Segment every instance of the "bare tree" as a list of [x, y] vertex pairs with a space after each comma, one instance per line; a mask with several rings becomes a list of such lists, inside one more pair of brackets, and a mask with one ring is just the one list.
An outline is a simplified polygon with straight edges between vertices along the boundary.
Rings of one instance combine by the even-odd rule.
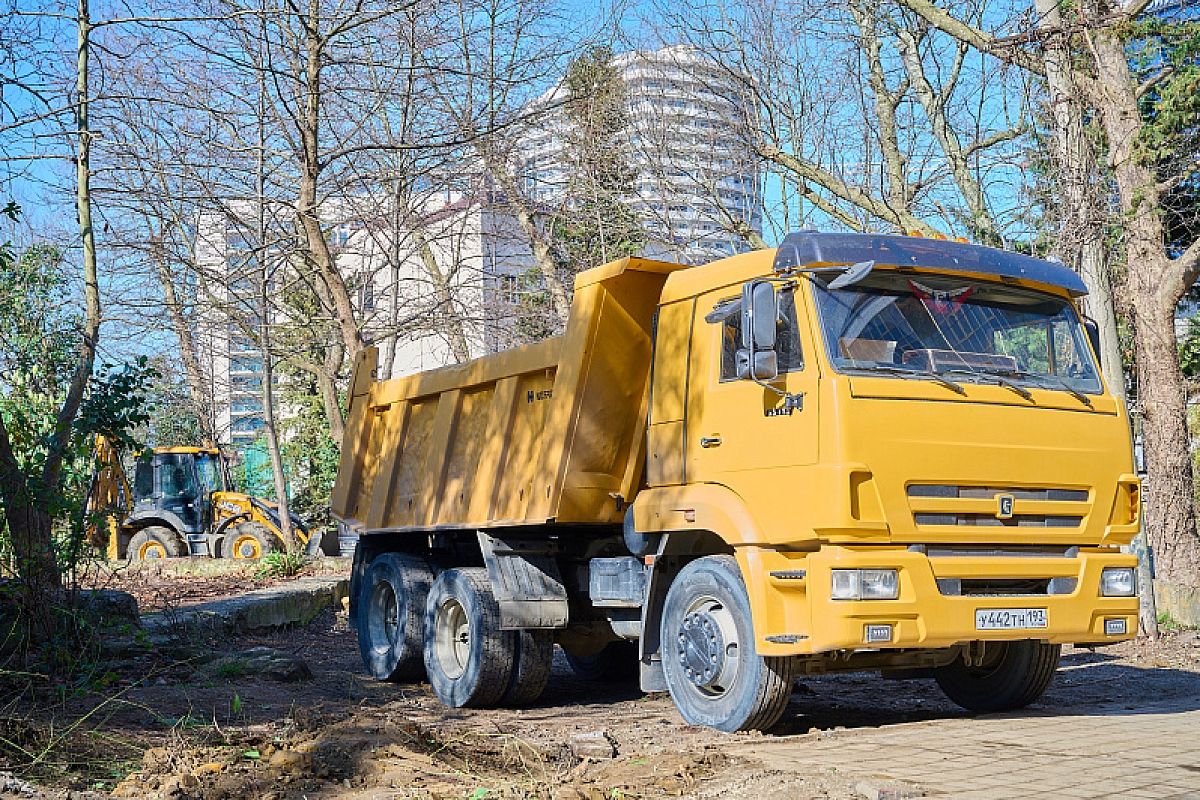
[[[856, 0], [837, 3], [785, 3], [774, 0], [744, 0], [730, 4], [674, 3], [656, 7], [664, 38], [680, 36], [740, 91], [745, 117], [735, 122], [763, 165], [769, 185], [765, 194], [783, 201], [768, 217], [788, 220], [826, 221], [855, 230], [890, 229], [938, 236], [939, 230], [1002, 245], [1019, 229], [1020, 209], [1004, 198], [1019, 168], [1018, 140], [1026, 131], [1022, 103], [1024, 82], [968, 59], [965, 48], [913, 15]], [[972, 17], [983, 12], [973, 4]]]
[[1097, 115], [1105, 135], [1108, 165], [1116, 184], [1126, 274], [1116, 293], [1127, 303], [1133, 319], [1138, 376], [1138, 401], [1142, 414], [1147, 476], [1146, 520], [1159, 580], [1171, 585], [1200, 587], [1200, 546], [1193, 495], [1194, 482], [1187, 425], [1184, 385], [1176, 348], [1174, 312], [1179, 301], [1200, 277], [1200, 240], [1185, 242], [1171, 253], [1164, 223], [1167, 191], [1181, 179], [1196, 170], [1196, 163], [1184, 161], [1175, 175], [1158, 175], [1140, 146], [1150, 134], [1138, 103], [1147, 93], [1173, 79], [1167, 67], [1146, 81], [1136, 81], [1131, 72], [1122, 32], [1149, 4], [1143, 0], [1124, 9], [1102, 0], [1087, 1], [1070, 14], [1060, 13], [1060, 26], [1044, 25], [1017, 38], [1000, 39], [924, 0], [900, 1], [938, 28], [980, 50], [1034, 72], [1046, 73], [1047, 58], [1070, 77], [1054, 90], [1072, 92], [1071, 98]]

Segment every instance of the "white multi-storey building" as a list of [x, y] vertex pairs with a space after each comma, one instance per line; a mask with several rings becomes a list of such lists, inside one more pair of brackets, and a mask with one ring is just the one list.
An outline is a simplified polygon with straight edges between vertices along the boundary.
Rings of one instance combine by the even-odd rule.
[[[366, 338], [381, 348], [380, 375], [405, 375], [512, 346], [512, 314], [526, 288], [522, 277], [534, 266], [530, 246], [507, 209], [488, 192], [431, 192], [396, 234], [385, 206], [365, 204], [374, 214], [343, 208], [344, 220], [329, 220], [330, 245], [339, 270], [353, 296], [356, 314]], [[199, 355], [209, 388], [214, 427], [222, 444], [245, 445], [259, 437], [263, 424], [262, 386], [263, 362], [255, 332], [262, 315], [262, 259], [267, 260], [272, 304], [289, 271], [284, 246], [257, 243], [251, 207], [232, 204], [228, 212], [203, 214], [198, 223], [195, 255], [198, 272], [205, 277], [196, 332]], [[287, 208], [280, 208], [279, 224], [271, 224], [265, 240], [287, 241]], [[297, 325], [277, 308], [269, 313], [281, 332]], [[276, 336], [275, 347], [286, 347], [286, 337]]]
[[[734, 232], [739, 228], [762, 232], [761, 182], [755, 156], [744, 132], [754, 111], [736, 81], [690, 48], [681, 46], [619, 54], [612, 60], [626, 86], [626, 104], [629, 121], [624, 146], [630, 167], [637, 172], [630, 207], [642, 218], [653, 245], [688, 263], [699, 263], [749, 250], [744, 237]], [[551, 206], [564, 195], [569, 174], [569, 123], [564, 112], [555, 109], [525, 137], [519, 149], [523, 161], [519, 166], [530, 197]], [[546, 106], [562, 98], [565, 88], [561, 85], [537, 101]]]

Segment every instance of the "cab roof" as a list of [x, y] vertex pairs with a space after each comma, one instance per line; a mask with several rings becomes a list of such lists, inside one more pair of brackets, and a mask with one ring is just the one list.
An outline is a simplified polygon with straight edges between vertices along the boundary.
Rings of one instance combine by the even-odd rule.
[[212, 448], [189, 446], [171, 446], [167, 447], [155, 447], [152, 452], [155, 454], [191, 454], [196, 455], [200, 454], [219, 455], [220, 451], [216, 448]]
[[1074, 297], [1086, 296], [1087, 290], [1079, 275], [1062, 265], [1014, 252], [950, 240], [894, 235], [802, 231], [789, 234], [777, 249], [774, 264], [775, 272], [783, 272], [812, 265], [829, 264], [848, 264], [872, 260], [884, 265], [920, 267], [926, 269], [973, 273], [1000, 278], [1027, 281], [1060, 287]]

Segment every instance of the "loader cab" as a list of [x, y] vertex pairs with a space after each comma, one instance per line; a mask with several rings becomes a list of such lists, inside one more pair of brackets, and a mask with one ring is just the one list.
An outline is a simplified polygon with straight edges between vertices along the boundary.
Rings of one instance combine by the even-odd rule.
[[164, 448], [144, 453], [137, 459], [133, 488], [133, 517], [161, 516], [166, 518], [179, 533], [200, 533], [206, 530], [212, 517], [211, 498], [213, 492], [225, 490], [229, 484], [229, 477], [223, 459], [217, 450], [193, 448]]

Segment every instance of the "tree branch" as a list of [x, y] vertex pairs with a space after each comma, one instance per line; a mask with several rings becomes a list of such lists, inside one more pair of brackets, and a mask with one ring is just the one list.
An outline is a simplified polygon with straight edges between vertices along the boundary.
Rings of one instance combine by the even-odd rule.
[[944, 33], [977, 49], [1035, 74], [1044, 76], [1045, 72], [1044, 66], [1037, 56], [1000, 41], [995, 37], [958, 19], [928, 0], [896, 0], [901, 4], [920, 16]]

